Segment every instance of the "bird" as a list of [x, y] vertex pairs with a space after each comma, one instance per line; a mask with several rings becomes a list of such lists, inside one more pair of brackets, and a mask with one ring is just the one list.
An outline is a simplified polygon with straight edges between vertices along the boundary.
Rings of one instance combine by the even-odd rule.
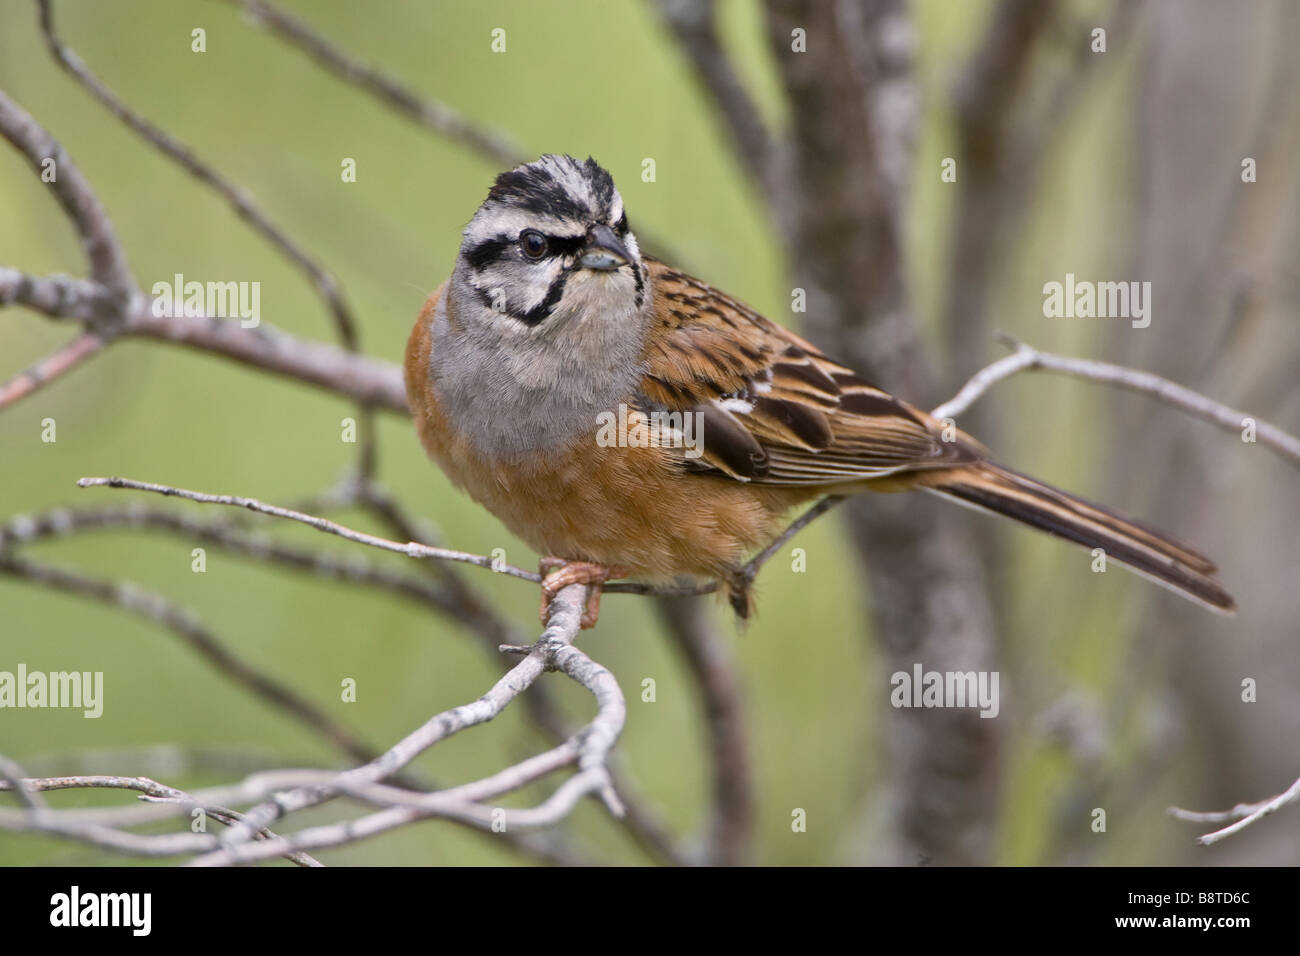
[[542, 556], [542, 616], [563, 586], [589, 585], [581, 626], [596, 625], [602, 586], [611, 579], [632, 577], [652, 585], [687, 580], [717, 583], [740, 619], [748, 618], [754, 605], [743, 564], [782, 531], [791, 508], [827, 495], [922, 490], [1008, 518], [1091, 549], [1210, 609], [1231, 614], [1236, 606], [1207, 557], [1165, 533], [992, 461], [979, 441], [871, 383], [806, 340], [703, 281], [642, 252], [611, 174], [593, 159], [551, 154], [499, 174], [464, 230], [452, 275], [424, 302], [408, 340], [403, 367], [408, 400], [422, 446], [451, 480]]

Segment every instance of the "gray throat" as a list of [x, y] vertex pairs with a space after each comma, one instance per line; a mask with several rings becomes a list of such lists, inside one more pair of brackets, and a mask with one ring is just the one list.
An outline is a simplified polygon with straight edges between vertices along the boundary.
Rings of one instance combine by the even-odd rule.
[[[458, 267], [433, 317], [429, 371], [433, 388], [451, 423], [484, 455], [495, 460], [517, 460], [566, 449], [584, 440], [594, 441], [600, 411], [613, 411], [637, 393], [644, 370], [640, 355], [650, 317], [650, 294], [643, 309], [598, 313], [591, 309], [557, 312], [533, 327], [484, 306]], [[454, 327], [447, 317], [449, 304], [457, 320]]]

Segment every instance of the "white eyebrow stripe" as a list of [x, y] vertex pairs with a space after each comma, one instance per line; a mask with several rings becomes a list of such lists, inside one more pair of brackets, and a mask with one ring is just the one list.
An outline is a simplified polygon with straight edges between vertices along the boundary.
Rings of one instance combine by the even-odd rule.
[[463, 234], [465, 240], [472, 245], [496, 239], [503, 235], [515, 237], [526, 228], [537, 229], [545, 234], [562, 238], [579, 238], [587, 232], [580, 225], [563, 218], [529, 212], [494, 203], [481, 209], [466, 227]]
[[638, 261], [641, 259], [641, 252], [639, 248], [639, 244], [634, 233], [630, 231], [623, 237], [624, 244]]

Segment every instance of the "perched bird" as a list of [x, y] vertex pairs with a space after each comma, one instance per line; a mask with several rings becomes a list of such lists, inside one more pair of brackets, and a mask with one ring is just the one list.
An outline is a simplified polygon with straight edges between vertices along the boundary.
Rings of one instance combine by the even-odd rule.
[[750, 596], [740, 569], [749, 555], [775, 538], [792, 506], [827, 494], [924, 489], [1085, 545], [1214, 611], [1231, 612], [1235, 606], [1206, 557], [1161, 532], [991, 462], [981, 444], [858, 377], [852, 370], [728, 295], [641, 252], [612, 177], [593, 160], [550, 154], [500, 175], [464, 231], [453, 275], [424, 303], [408, 343], [404, 370], [409, 403], [424, 447], [453, 481], [545, 557], [542, 610], [560, 588], [578, 582], [591, 585], [583, 626], [595, 624], [601, 585], [611, 577], [635, 576], [655, 583], [686, 576], [720, 581], [741, 618], [750, 613]]

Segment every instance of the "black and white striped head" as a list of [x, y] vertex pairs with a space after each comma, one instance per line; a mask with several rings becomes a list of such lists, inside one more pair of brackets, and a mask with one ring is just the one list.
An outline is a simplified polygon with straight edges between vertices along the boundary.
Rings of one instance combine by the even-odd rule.
[[610, 175], [590, 157], [584, 162], [567, 155], [548, 155], [499, 175], [482, 205], [464, 230], [459, 269], [481, 304], [508, 320], [535, 327], [554, 317], [590, 309], [619, 312], [639, 310], [645, 299], [645, 271], [635, 236], [629, 230], [623, 203]]

